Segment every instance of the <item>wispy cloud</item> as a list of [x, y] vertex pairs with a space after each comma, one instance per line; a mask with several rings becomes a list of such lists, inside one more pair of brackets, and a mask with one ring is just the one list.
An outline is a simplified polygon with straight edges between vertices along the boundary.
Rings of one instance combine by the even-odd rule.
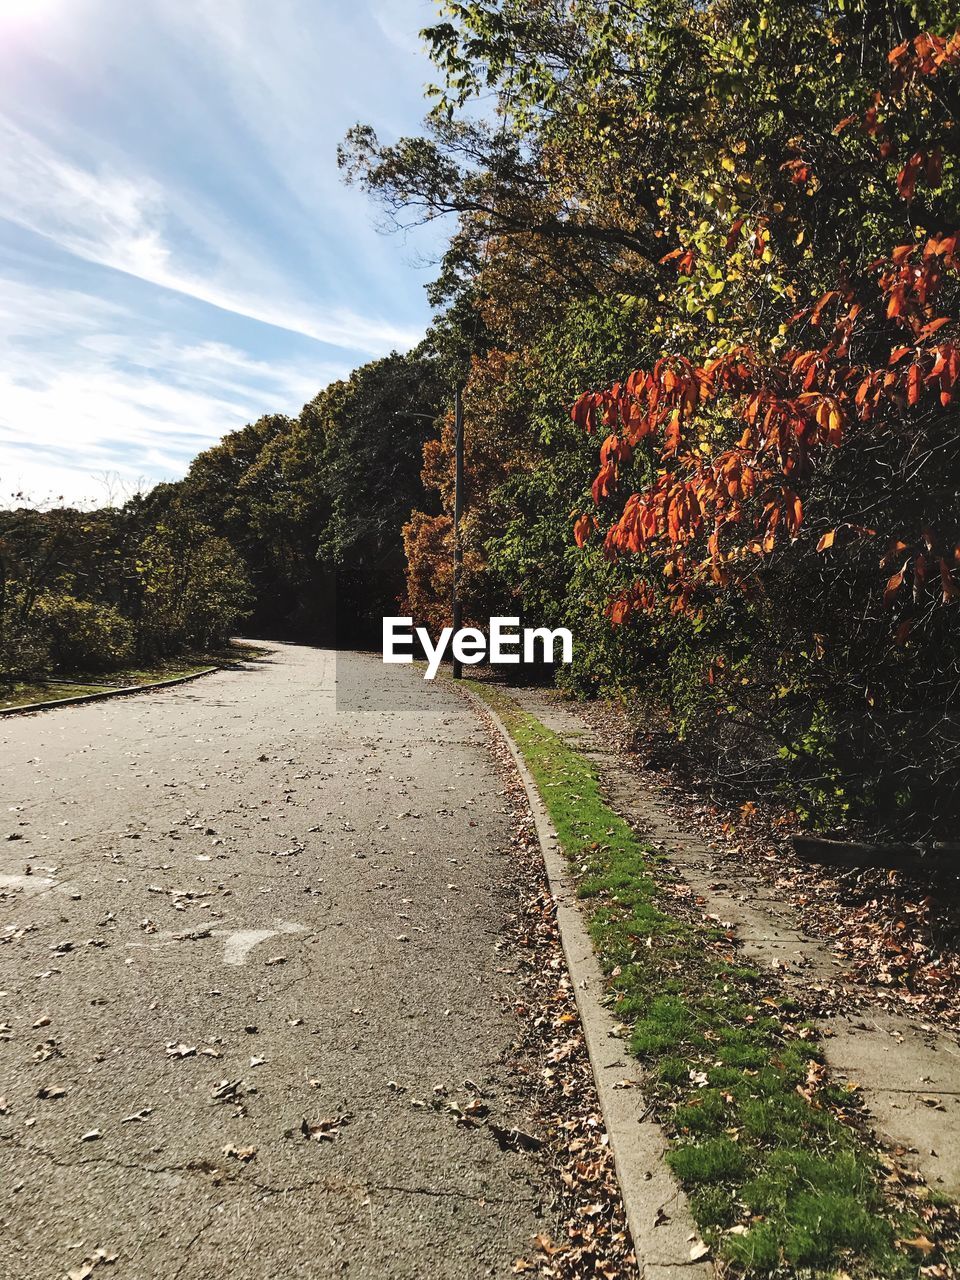
[[366, 359], [415, 344], [428, 320], [418, 261], [435, 258], [436, 231], [408, 242], [375, 234], [376, 215], [360, 192], [343, 188], [335, 166], [335, 145], [356, 119], [373, 120], [386, 135], [414, 130], [422, 110], [420, 88], [428, 73], [416, 31], [433, 17], [433, 0], [218, 0], [143, 0], [119, 7], [111, 0], [48, 0], [29, 23], [6, 25], [0, 2], [0, 374], [0, 482], [77, 495], [90, 490], [90, 474], [111, 469], [129, 479], [179, 476], [197, 449], [265, 411], [294, 412], [325, 383]]
[[[293, 413], [323, 385], [347, 373], [348, 364], [305, 360], [298, 364], [261, 361], [226, 343], [210, 341], [182, 344], [168, 334], [129, 333], [133, 317], [121, 308], [73, 291], [36, 288], [0, 278], [0, 502], [19, 490], [41, 500], [53, 490], [73, 500], [103, 496], [97, 477], [107, 472], [129, 485], [181, 476], [195, 454], [229, 431], [269, 411]], [[29, 326], [16, 324], [26, 302], [29, 306]], [[56, 359], [50, 359], [50, 343], [56, 343]]]
[[148, 175], [90, 171], [74, 164], [10, 121], [0, 117], [0, 186], [7, 194], [0, 216], [85, 259], [235, 314], [302, 335], [331, 346], [379, 355], [392, 347], [407, 348], [416, 342], [421, 332], [337, 307], [328, 311], [311, 307], [290, 291], [289, 282], [268, 273], [246, 249], [237, 230], [226, 226], [216, 213], [178, 199]]

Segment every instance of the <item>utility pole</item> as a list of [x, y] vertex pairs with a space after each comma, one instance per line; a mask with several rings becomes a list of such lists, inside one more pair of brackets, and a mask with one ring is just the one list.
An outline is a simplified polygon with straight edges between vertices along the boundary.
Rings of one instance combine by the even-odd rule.
[[[453, 531], [452, 623], [455, 637], [462, 626], [462, 608], [460, 598], [460, 584], [462, 557], [460, 537], [460, 527], [463, 510], [464, 490], [464, 433], [462, 392], [459, 384], [455, 391], [455, 481]], [[453, 679], [462, 679], [462, 663], [454, 656], [453, 661]]]

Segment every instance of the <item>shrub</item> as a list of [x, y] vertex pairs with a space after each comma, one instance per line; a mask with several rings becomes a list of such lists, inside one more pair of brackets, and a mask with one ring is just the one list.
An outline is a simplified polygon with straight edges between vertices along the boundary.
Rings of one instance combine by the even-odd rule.
[[70, 595], [48, 593], [39, 598], [34, 610], [34, 631], [46, 637], [49, 660], [54, 669], [62, 671], [111, 670], [131, 658], [134, 647], [134, 630], [131, 622], [110, 605], [76, 598]]
[[44, 672], [49, 663], [49, 647], [46, 635], [29, 619], [22, 619], [9, 607], [0, 617], [0, 683], [8, 686], [19, 680], [35, 678]]

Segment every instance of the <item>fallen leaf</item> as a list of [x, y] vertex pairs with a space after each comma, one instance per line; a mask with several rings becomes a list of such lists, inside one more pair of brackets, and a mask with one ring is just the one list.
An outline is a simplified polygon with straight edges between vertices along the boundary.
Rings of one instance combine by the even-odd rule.
[[139, 1112], [133, 1113], [122, 1118], [120, 1124], [126, 1124], [142, 1122], [152, 1113], [153, 1107], [144, 1107]]
[[184, 1043], [177, 1044], [174, 1042], [168, 1042], [166, 1046], [166, 1052], [168, 1057], [175, 1058], [185, 1058], [197, 1055], [197, 1046], [189, 1046]]
[[118, 1255], [109, 1253], [104, 1248], [99, 1248], [82, 1261], [79, 1267], [67, 1271], [67, 1280], [86, 1280], [93, 1272], [95, 1268], [114, 1264], [117, 1260]]
[[916, 1249], [926, 1257], [935, 1250], [936, 1246], [925, 1235], [919, 1234], [912, 1239], [898, 1239], [896, 1243], [907, 1248]]
[[491, 1122], [487, 1125], [502, 1150], [517, 1149], [530, 1151], [539, 1150], [543, 1144], [542, 1139], [534, 1135], [514, 1127], [508, 1129]]
[[234, 1158], [244, 1163], [250, 1162], [256, 1156], [258, 1148], [251, 1146], [238, 1148], [231, 1143], [223, 1147], [223, 1155]]
[[314, 1124], [308, 1123], [304, 1117], [299, 1130], [303, 1136], [309, 1140], [321, 1142], [334, 1140], [342, 1123], [346, 1122], [343, 1118], [332, 1117], [323, 1119]]
[[570, 1246], [566, 1244], [556, 1244], [549, 1236], [544, 1233], [540, 1233], [534, 1237], [535, 1242], [541, 1250], [544, 1253], [549, 1257], [568, 1251]]
[[243, 1080], [230, 1080], [225, 1078], [212, 1087], [212, 1098], [214, 1102], [234, 1101], [243, 1096]]

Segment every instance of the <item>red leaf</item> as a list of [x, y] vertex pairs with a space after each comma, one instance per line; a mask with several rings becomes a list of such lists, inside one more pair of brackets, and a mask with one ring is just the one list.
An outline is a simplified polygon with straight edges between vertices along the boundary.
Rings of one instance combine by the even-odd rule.
[[670, 418], [664, 441], [664, 454], [675, 454], [680, 445], [680, 417], [679, 412], [674, 412]]
[[741, 217], [735, 220], [731, 225], [727, 235], [725, 247], [727, 252], [731, 251], [735, 245], [739, 237], [741, 231], [744, 225], [745, 219]]
[[924, 154], [920, 152], [915, 152], [900, 171], [897, 177], [897, 187], [900, 194], [906, 201], [911, 201], [914, 195], [917, 179], [926, 161]]
[[837, 136], [852, 124], [858, 120], [858, 115], [849, 115], [840, 120], [834, 127], [833, 134]]

